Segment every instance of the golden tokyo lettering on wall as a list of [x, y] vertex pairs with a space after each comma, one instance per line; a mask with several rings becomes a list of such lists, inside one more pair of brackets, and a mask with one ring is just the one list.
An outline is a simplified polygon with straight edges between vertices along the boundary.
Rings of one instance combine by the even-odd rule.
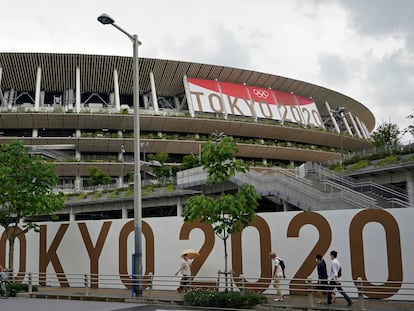
[[312, 100], [299, 96], [279, 91], [237, 84], [207, 80], [188, 78], [188, 88], [190, 91], [190, 98], [186, 98], [191, 105], [194, 111], [228, 115], [227, 114], [266, 119], [271, 119], [281, 121], [281, 123], [287, 122], [319, 127], [323, 127], [323, 122], [316, 105]]
[[[39, 284], [45, 284], [46, 280], [44, 276], [48, 269], [53, 268], [61, 286], [70, 286], [66, 273], [67, 268], [63, 262], [66, 257], [61, 255], [65, 248], [74, 248], [65, 241], [70, 235], [79, 234], [81, 241], [76, 247], [84, 248], [87, 256], [81, 259], [88, 264], [92, 287], [99, 287], [99, 274], [114, 273], [105, 269], [101, 264], [104, 250], [111, 254], [110, 260], [116, 263], [121, 286], [130, 287], [130, 271], [128, 261], [133, 250], [128, 247], [128, 239], [132, 238], [134, 229], [133, 220], [113, 221], [74, 222], [61, 224], [41, 224], [38, 239], [38, 254], [30, 254], [30, 260], [34, 261], [34, 256], [38, 256]], [[404, 256], [403, 249], [400, 225], [392, 214], [384, 210], [365, 209], [351, 214], [348, 230], [348, 248], [351, 265], [348, 271], [354, 281], [360, 276], [364, 283], [364, 287], [370, 289], [366, 295], [372, 298], [389, 298], [401, 290], [403, 280], [408, 283], [412, 277], [403, 269]], [[257, 289], [270, 286], [271, 272], [271, 263], [267, 256], [274, 247], [272, 232], [283, 224], [268, 219], [268, 214], [257, 215], [254, 222], [240, 232], [231, 236], [231, 269], [236, 277], [236, 283], [244, 282], [244, 286]], [[337, 224], [330, 222], [327, 214], [312, 212], [301, 212], [297, 213], [272, 213], [281, 215], [286, 214], [290, 215], [283, 238], [286, 242], [305, 239], [310, 250], [303, 253], [298, 251], [294, 252], [295, 256], [283, 257], [288, 261], [292, 280], [289, 285], [291, 293], [307, 287], [304, 280], [315, 271], [315, 254], [328, 254], [337, 235]], [[197, 222], [181, 223], [177, 229], [176, 239], [168, 232], [169, 244], [177, 245], [191, 239], [196, 232], [201, 236], [198, 247], [194, 245], [201, 255], [193, 261], [192, 269], [195, 285], [205, 266], [211, 264], [210, 258], [217, 248], [222, 248], [222, 245], [216, 245], [216, 239], [211, 226]], [[376, 248], [382, 248], [386, 256], [375, 260], [385, 262], [387, 269], [386, 278], [379, 284], [378, 279], [370, 280], [366, 272], [368, 265], [364, 246], [368, 243], [379, 243], [365, 237], [367, 226], [375, 224], [386, 240], [384, 245], [380, 244]], [[145, 242], [144, 256], [145, 260], [145, 283], [150, 273], [156, 276], [165, 264], [162, 260], [165, 255], [157, 237], [162, 227], [143, 221], [142, 231]], [[245, 234], [257, 236], [258, 243], [255, 255], [260, 263], [254, 280], [247, 278], [242, 280], [236, 276], [246, 275], [246, 262], [244, 257], [253, 246], [245, 241]], [[33, 238], [35, 232], [27, 235], [19, 235], [16, 253], [16, 262], [17, 280], [23, 280], [28, 266], [27, 238]], [[5, 265], [7, 239], [4, 231], [0, 240], [0, 264]], [[315, 238], [312, 243], [307, 242], [307, 234], [301, 234], [305, 228], [315, 230]], [[167, 221], [177, 223], [177, 217]], [[54, 226], [54, 233], [49, 232], [50, 226]], [[110, 242], [109, 238], [117, 242], [117, 246]], [[412, 235], [408, 230], [404, 230], [404, 234]], [[293, 264], [295, 259], [299, 260], [297, 265]], [[401, 213], [411, 212], [402, 209]], [[157, 258], [156, 254], [162, 257]]]

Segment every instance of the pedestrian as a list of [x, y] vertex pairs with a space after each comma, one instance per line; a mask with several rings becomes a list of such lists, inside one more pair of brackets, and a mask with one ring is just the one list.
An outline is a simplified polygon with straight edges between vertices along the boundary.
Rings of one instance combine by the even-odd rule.
[[341, 264], [337, 258], [337, 251], [333, 250], [330, 253], [331, 263], [331, 267], [329, 277], [328, 301], [328, 304], [332, 304], [332, 293], [335, 288], [337, 289], [340, 294], [344, 297], [347, 302], [347, 306], [351, 306], [353, 303], [349, 296], [346, 293], [341, 287], [340, 278], [342, 274]]
[[5, 280], [7, 280], [6, 268], [5, 270], [4, 268], [0, 263], [0, 281]]
[[190, 289], [191, 268], [191, 264], [189, 260], [188, 254], [184, 254], [180, 257], [184, 260], [183, 261], [179, 267], [178, 271], [174, 274], [177, 275], [180, 273], [182, 274], [182, 277], [180, 281], [180, 286], [176, 290], [180, 293], [184, 291], [185, 292]]
[[274, 283], [273, 283], [276, 290], [276, 296], [279, 298], [275, 298], [274, 301], [276, 301], [280, 302], [284, 300], [284, 295], [281, 289], [280, 281], [281, 279], [286, 277], [285, 274], [283, 260], [279, 257], [277, 256], [275, 252], [270, 252], [269, 255], [272, 261], [272, 271], [273, 269], [272, 278]]
[[321, 304], [323, 300], [323, 296], [325, 295], [327, 288], [328, 282], [328, 278], [326, 262], [325, 261], [320, 254], [317, 254], [316, 257], [317, 267], [318, 279], [317, 294], [319, 298], [318, 304]]

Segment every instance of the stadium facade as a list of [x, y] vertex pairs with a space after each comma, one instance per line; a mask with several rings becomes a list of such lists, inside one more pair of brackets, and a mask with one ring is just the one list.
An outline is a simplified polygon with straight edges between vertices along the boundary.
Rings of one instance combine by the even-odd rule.
[[[233, 136], [238, 144], [239, 152], [237, 156], [253, 163], [268, 166], [296, 167], [308, 161], [321, 163], [340, 159], [344, 154], [370, 147], [369, 136], [375, 125], [375, 118], [371, 111], [361, 103], [341, 93], [309, 83], [266, 73], [214, 65], [158, 59], [141, 58], [139, 63], [140, 71], [140, 123], [141, 159], [145, 162], [147, 155], [165, 152], [169, 154], [169, 165], [180, 164], [184, 155], [200, 153], [202, 144], [215, 132]], [[133, 137], [132, 58], [126, 57], [94, 55], [34, 53], [0, 53], [0, 143], [7, 143], [16, 139], [24, 142], [31, 150], [53, 160], [59, 177], [59, 188], [67, 192], [85, 191], [89, 184], [89, 167], [94, 166], [111, 176], [113, 185], [122, 188], [128, 181], [128, 174], [133, 171]]]

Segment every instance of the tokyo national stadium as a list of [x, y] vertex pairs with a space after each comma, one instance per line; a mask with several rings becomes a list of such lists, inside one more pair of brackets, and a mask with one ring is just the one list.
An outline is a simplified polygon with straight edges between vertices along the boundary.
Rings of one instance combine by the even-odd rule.
[[[256, 166], [271, 168], [296, 168], [307, 162], [324, 163], [341, 159], [348, 153], [372, 147], [369, 138], [375, 124], [374, 114], [361, 103], [341, 93], [313, 84], [267, 73], [215, 65], [149, 58], [139, 58], [139, 112], [141, 156], [144, 184], [151, 179], [150, 155], [163, 152], [169, 154], [165, 165], [178, 166], [186, 155], [199, 155], [202, 144], [211, 138], [212, 133], [221, 133], [234, 137], [239, 150], [237, 156]], [[90, 190], [90, 167], [94, 166], [109, 176], [112, 181], [107, 187], [122, 188], [128, 185], [134, 165], [133, 110], [133, 86], [132, 57], [97, 55], [35, 53], [0, 53], [0, 130], [0, 142], [4, 144], [18, 139], [31, 150], [55, 162], [59, 189], [67, 193]], [[156, 211], [161, 206], [173, 206], [172, 210], [176, 210], [177, 202], [171, 203], [171, 193], [160, 203], [163, 194], [155, 199], [144, 198], [144, 209], [152, 205]], [[120, 215], [122, 208], [104, 207], [108, 202], [103, 202], [100, 208], [119, 211], [107, 217], [124, 217], [132, 211], [129, 207]], [[271, 204], [284, 204], [288, 199], [277, 195]], [[195, 189], [192, 184], [181, 183], [182, 188], [191, 194]], [[302, 209], [298, 201], [291, 201], [289, 206]], [[82, 219], [81, 212], [71, 214], [72, 219]], [[80, 211], [88, 213], [88, 209], [83, 206]]]
[[[341, 165], [354, 154], [372, 147], [370, 137], [375, 125], [375, 116], [364, 104], [336, 91], [307, 82], [256, 71], [183, 61], [139, 58], [139, 159], [134, 159], [134, 132], [133, 60], [129, 57], [98, 55], [38, 53], [0, 53], [0, 144], [7, 144], [18, 139], [31, 152], [53, 162], [59, 180], [56, 190], [66, 193], [65, 208], [52, 217], [44, 214], [35, 218], [40, 233], [33, 231], [18, 236], [15, 251], [14, 267], [21, 281], [32, 271], [36, 282], [43, 286], [77, 287], [77, 276], [90, 275], [91, 287], [131, 288], [131, 282], [134, 226], [134, 204], [131, 178], [139, 161], [142, 201], [142, 235], [145, 239], [144, 275], [153, 277], [155, 289], [175, 289], [178, 280], [171, 279], [182, 250], [192, 248], [201, 251], [192, 268], [193, 281], [216, 280], [217, 270], [222, 268], [223, 249], [211, 228], [202, 223], [186, 223], [181, 216], [189, 198], [199, 193], [215, 196], [220, 192], [234, 193], [244, 184], [252, 184], [261, 197], [254, 222], [229, 238], [231, 269], [235, 276], [245, 276], [244, 285], [272, 292], [270, 251], [281, 253], [289, 268], [285, 286], [295, 290], [297, 280], [307, 280], [312, 274], [315, 279], [315, 254], [328, 254], [331, 249], [339, 250], [350, 292], [355, 296], [359, 278], [372, 289], [366, 296], [374, 298], [412, 299], [413, 270], [408, 263], [413, 263], [412, 243], [413, 227], [410, 221], [414, 216], [414, 162], [411, 155], [400, 153], [398, 165], [367, 167], [366, 173], [334, 172], [324, 164], [337, 162]], [[200, 165], [186, 166], [188, 157], [199, 158], [207, 141], [220, 139], [223, 135], [232, 136], [239, 150], [234, 156], [249, 163], [250, 171], [232, 176], [223, 186], [206, 186], [207, 175]], [[0, 264], [6, 264], [7, 235], [2, 229], [0, 237]], [[93, 168], [107, 175], [107, 182], [97, 185], [92, 183]], [[106, 275], [112, 275], [113, 281], [106, 281]], [[174, 283], [165, 284], [168, 276]]]

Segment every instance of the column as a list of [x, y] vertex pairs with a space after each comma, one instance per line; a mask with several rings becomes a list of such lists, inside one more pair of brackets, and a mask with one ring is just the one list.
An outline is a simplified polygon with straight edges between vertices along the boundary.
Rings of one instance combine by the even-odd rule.
[[409, 203], [414, 206], [414, 171], [410, 170], [405, 174], [407, 174], [406, 179], [407, 184], [406, 186], [408, 198]]
[[155, 80], [153, 72], [150, 72], [150, 80], [151, 90], [151, 94], [153, 105], [154, 110], [157, 114], [159, 112], [159, 108], [158, 103], [156, 91]]
[[187, 100], [187, 104], [190, 115], [193, 119], [195, 117], [195, 113], [193, 105], [190, 91], [188, 85], [187, 77], [186, 74], [183, 78], [183, 80], [184, 88]]
[[183, 207], [181, 202], [181, 198], [179, 196], [177, 199], [177, 216], [181, 217], [180, 216], [182, 215], [183, 211]]
[[[0, 88], [0, 106], [6, 107], [6, 104], [4, 99], [3, 94]], [[1, 87], [2, 75], [2, 68], [0, 65], [0, 85]]]
[[117, 69], [114, 69], [113, 75], [114, 81], [114, 95], [115, 107], [117, 111], [119, 111], [121, 110], [120, 106], [120, 102], [119, 85], [118, 74]]
[[75, 179], [75, 191], [81, 191], [82, 187], [81, 186], [81, 178], [80, 176], [76, 176]]
[[76, 106], [76, 112], [78, 113], [80, 112], [81, 102], [81, 92], [80, 87], [81, 83], [80, 76], [80, 69], [78, 65], [76, 68], [76, 96], [75, 100]]
[[123, 206], [122, 209], [122, 219], [127, 219], [128, 217], [128, 210], [126, 206]]
[[73, 210], [73, 208], [71, 208], [69, 214], [69, 221], [71, 221], [71, 222], [76, 220], [76, 216]]
[[39, 111], [40, 104], [41, 86], [41, 76], [42, 72], [41, 71], [41, 66], [37, 67], [36, 81], [35, 90], [35, 111]]

